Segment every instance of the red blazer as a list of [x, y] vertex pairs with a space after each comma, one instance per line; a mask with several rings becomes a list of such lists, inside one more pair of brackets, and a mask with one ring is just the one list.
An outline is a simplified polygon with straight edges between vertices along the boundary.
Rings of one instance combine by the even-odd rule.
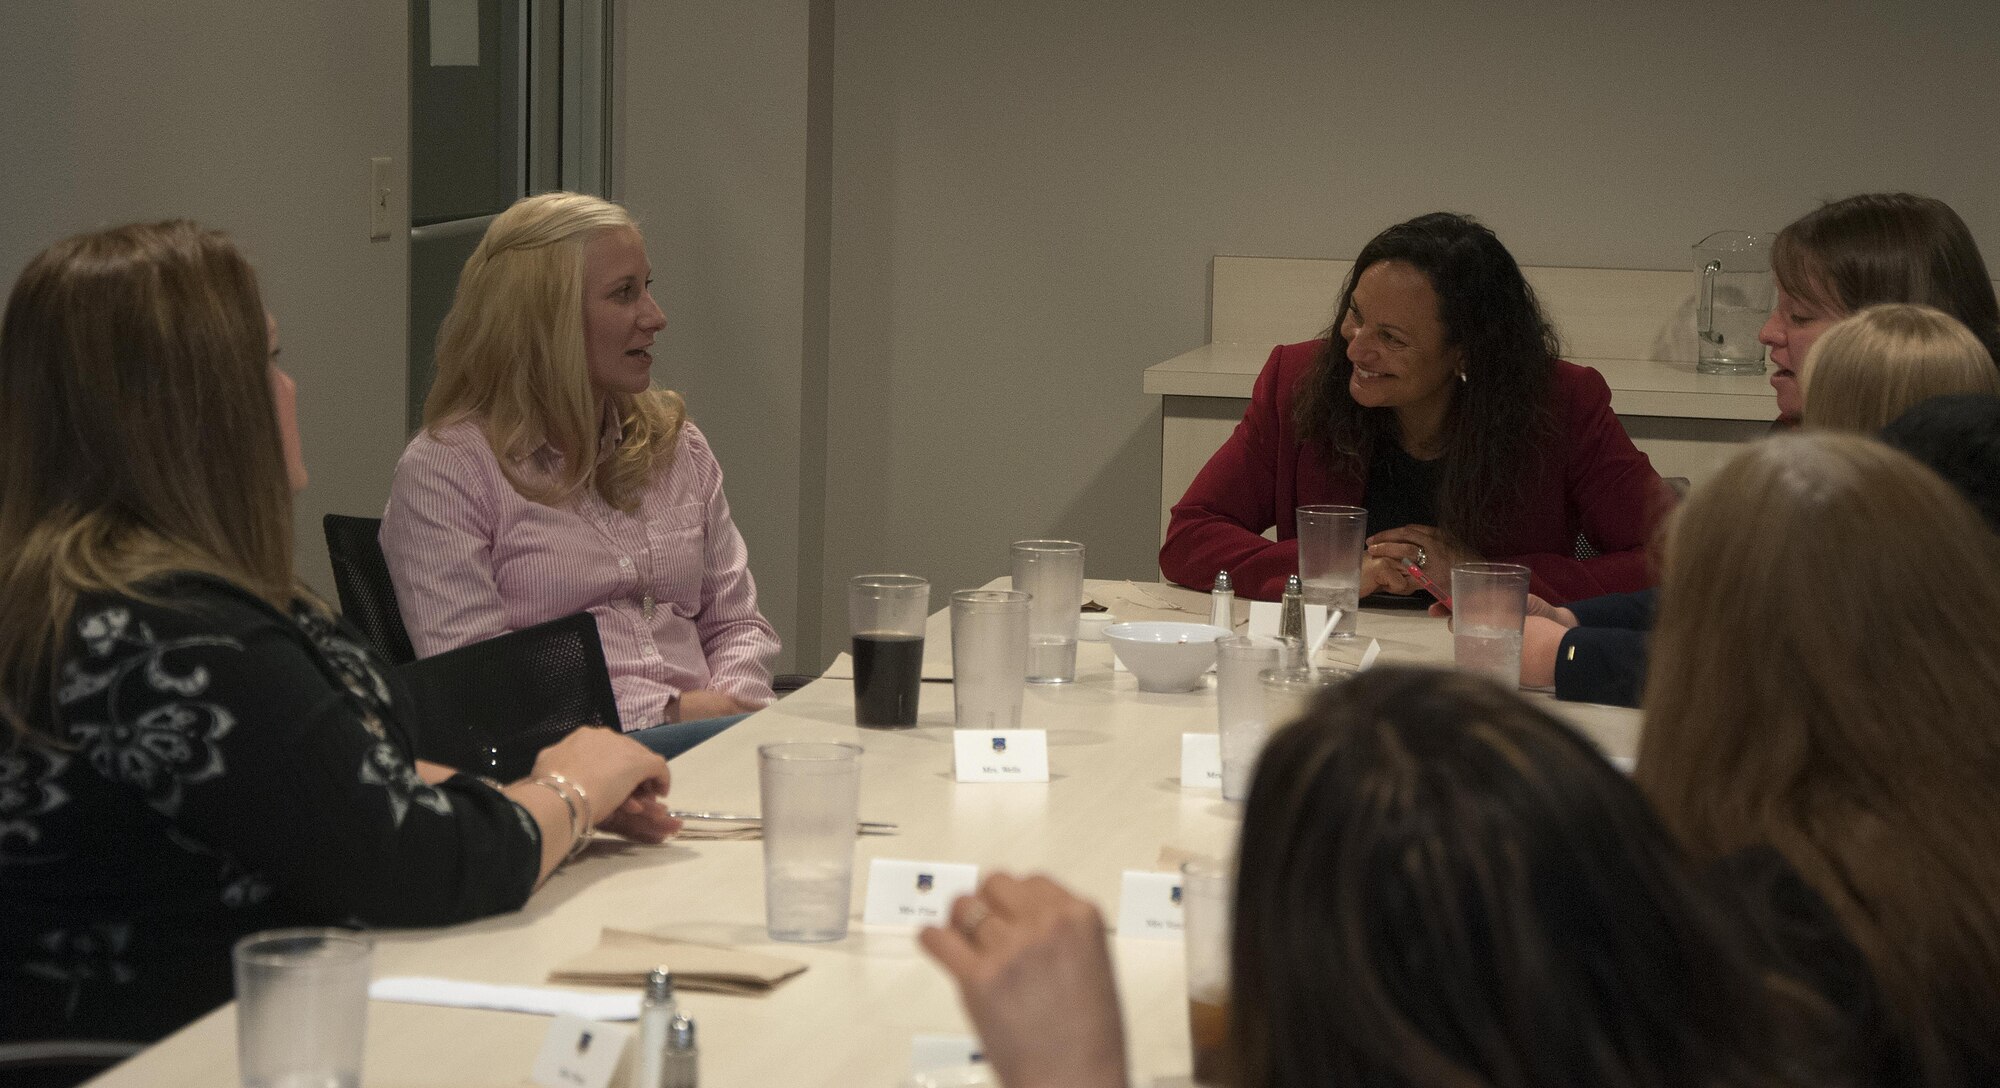
[[[1482, 552], [1489, 560], [1521, 563], [1532, 569], [1531, 591], [1555, 603], [1649, 586], [1653, 580], [1644, 550], [1673, 496], [1611, 411], [1609, 387], [1595, 370], [1556, 360], [1553, 390], [1561, 432], [1533, 466], [1523, 508], [1494, 529]], [[1195, 588], [1209, 588], [1217, 571], [1229, 570], [1239, 595], [1275, 600], [1298, 567], [1294, 510], [1299, 504], [1362, 504], [1367, 475], [1332, 471], [1318, 451], [1300, 444], [1292, 418], [1293, 394], [1325, 350], [1325, 340], [1276, 347], [1255, 384], [1250, 406], [1229, 440], [1211, 458], [1174, 509], [1159, 563], [1168, 580]], [[1600, 553], [1590, 560], [1574, 558], [1579, 533]], [[1276, 524], [1276, 543], [1258, 534]]]

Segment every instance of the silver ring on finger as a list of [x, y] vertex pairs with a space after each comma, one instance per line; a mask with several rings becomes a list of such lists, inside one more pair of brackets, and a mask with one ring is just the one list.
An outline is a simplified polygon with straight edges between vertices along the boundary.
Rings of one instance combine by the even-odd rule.
[[1423, 546], [1419, 545], [1416, 548], [1415, 566], [1420, 570], [1424, 569], [1427, 564], [1427, 552]]

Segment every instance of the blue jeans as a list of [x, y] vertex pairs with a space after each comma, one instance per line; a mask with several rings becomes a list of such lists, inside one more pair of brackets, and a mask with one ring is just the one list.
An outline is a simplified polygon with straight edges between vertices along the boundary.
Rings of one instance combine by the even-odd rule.
[[667, 760], [672, 760], [748, 717], [748, 713], [676, 723], [665, 723], [626, 734]]

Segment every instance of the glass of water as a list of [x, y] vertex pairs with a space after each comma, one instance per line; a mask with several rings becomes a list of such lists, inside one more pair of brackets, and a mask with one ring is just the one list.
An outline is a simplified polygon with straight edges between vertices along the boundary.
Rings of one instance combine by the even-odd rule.
[[767, 931], [773, 940], [808, 942], [836, 941], [847, 936], [860, 777], [860, 746], [846, 743], [796, 742], [761, 745], [759, 750]]
[[952, 594], [950, 616], [955, 722], [957, 729], [1020, 729], [1027, 662], [1030, 594], [1012, 590], [963, 590]]
[[1026, 678], [1029, 683], [1050, 684], [1074, 682], [1077, 631], [1082, 601], [1085, 550], [1083, 543], [1055, 540], [1018, 541], [1011, 546], [1012, 589], [1032, 595], [1029, 618], [1029, 655]]
[[1342, 618], [1331, 633], [1333, 638], [1352, 638], [1358, 634], [1358, 592], [1361, 560], [1367, 534], [1367, 511], [1361, 507], [1338, 505], [1302, 505], [1295, 509], [1300, 577], [1306, 604], [1344, 610]]
[[1529, 568], [1516, 564], [1479, 562], [1455, 564], [1452, 571], [1454, 662], [1459, 669], [1484, 675], [1511, 690], [1519, 686], [1522, 637], [1530, 575]]
[[365, 935], [343, 929], [301, 928], [260, 932], [237, 941], [233, 951], [236, 990], [241, 1082], [246, 1088], [268, 1088], [293, 1084], [349, 1088], [359, 1086], [365, 1038], [372, 944]]

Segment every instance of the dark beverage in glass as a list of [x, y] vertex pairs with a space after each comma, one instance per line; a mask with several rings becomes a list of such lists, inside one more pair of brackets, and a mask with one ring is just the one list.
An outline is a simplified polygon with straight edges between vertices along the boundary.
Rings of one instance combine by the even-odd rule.
[[910, 727], [916, 724], [923, 662], [924, 636], [882, 632], [862, 632], [852, 635], [856, 720], [858, 725], [869, 727]]
[[1189, 999], [1192, 1063], [1192, 1080], [1199, 1086], [1220, 1086], [1228, 1083], [1227, 1045], [1229, 1026], [1229, 1013], [1226, 995], [1206, 995]]

